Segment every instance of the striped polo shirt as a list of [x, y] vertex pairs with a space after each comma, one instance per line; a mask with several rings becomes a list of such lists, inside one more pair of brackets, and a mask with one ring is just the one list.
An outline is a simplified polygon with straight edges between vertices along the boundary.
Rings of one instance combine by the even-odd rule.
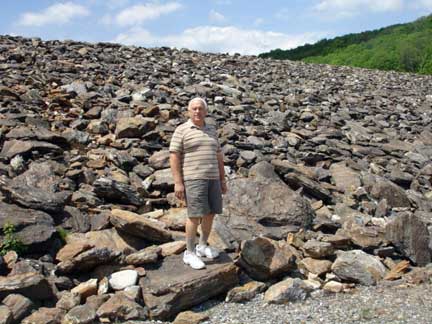
[[169, 151], [181, 153], [181, 168], [184, 181], [196, 179], [219, 179], [219, 171], [217, 157], [217, 153], [221, 151], [220, 145], [217, 137], [217, 133], [215, 127], [206, 124], [201, 128], [193, 124], [193, 122], [189, 119], [188, 121], [178, 126], [175, 130], [170, 143]]

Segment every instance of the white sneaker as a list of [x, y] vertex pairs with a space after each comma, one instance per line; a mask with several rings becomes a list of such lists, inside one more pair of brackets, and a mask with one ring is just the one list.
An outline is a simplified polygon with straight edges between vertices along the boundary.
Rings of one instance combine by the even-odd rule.
[[210, 259], [214, 259], [218, 257], [219, 255], [219, 251], [214, 248], [209, 246], [210, 245], [202, 245], [198, 244], [196, 247], [195, 252], [197, 256], [201, 257], [205, 257]]
[[184, 253], [183, 258], [183, 262], [191, 267], [191, 268], [196, 269], [201, 269], [205, 268], [205, 265], [203, 261], [194, 253], [187, 250]]

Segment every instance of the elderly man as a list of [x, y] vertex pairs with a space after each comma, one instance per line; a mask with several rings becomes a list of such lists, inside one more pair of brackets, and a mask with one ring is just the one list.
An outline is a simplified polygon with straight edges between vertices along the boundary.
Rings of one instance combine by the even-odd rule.
[[[211, 231], [214, 215], [222, 212], [222, 195], [227, 191], [223, 161], [223, 157], [215, 128], [205, 123], [205, 118], [207, 114], [207, 104], [202, 98], [194, 98], [189, 102], [188, 109], [189, 120], [176, 128], [170, 143], [170, 164], [175, 184], [175, 196], [181, 200], [186, 200], [188, 215], [186, 223], [186, 242], [187, 248], [183, 257], [184, 263], [195, 269], [206, 268], [200, 257], [215, 258], [219, 255], [218, 251], [208, 245], [207, 241]], [[198, 244], [195, 248], [195, 240], [197, 233], [197, 227], [201, 222], [201, 233]]]

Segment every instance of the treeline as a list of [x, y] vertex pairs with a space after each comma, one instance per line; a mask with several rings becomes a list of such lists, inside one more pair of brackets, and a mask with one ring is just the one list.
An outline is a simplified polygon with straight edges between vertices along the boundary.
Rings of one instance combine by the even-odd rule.
[[302, 60], [306, 62], [354, 66], [359, 67], [426, 74], [432, 74], [432, 15], [423, 17], [411, 23], [395, 25], [371, 31], [354, 34], [350, 34], [332, 39], [324, 39], [314, 44], [308, 44], [289, 50], [276, 49], [266, 53], [260, 54], [260, 57], [268, 57], [276, 59]]

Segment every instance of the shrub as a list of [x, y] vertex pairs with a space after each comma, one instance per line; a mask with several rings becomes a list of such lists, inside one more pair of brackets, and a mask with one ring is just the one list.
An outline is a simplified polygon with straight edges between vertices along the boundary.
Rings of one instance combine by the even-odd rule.
[[26, 248], [26, 247], [15, 234], [15, 227], [13, 224], [6, 222], [3, 227], [3, 232], [4, 236], [0, 246], [0, 255], [4, 255], [8, 252], [13, 250], [14, 251], [19, 255], [25, 252]]

